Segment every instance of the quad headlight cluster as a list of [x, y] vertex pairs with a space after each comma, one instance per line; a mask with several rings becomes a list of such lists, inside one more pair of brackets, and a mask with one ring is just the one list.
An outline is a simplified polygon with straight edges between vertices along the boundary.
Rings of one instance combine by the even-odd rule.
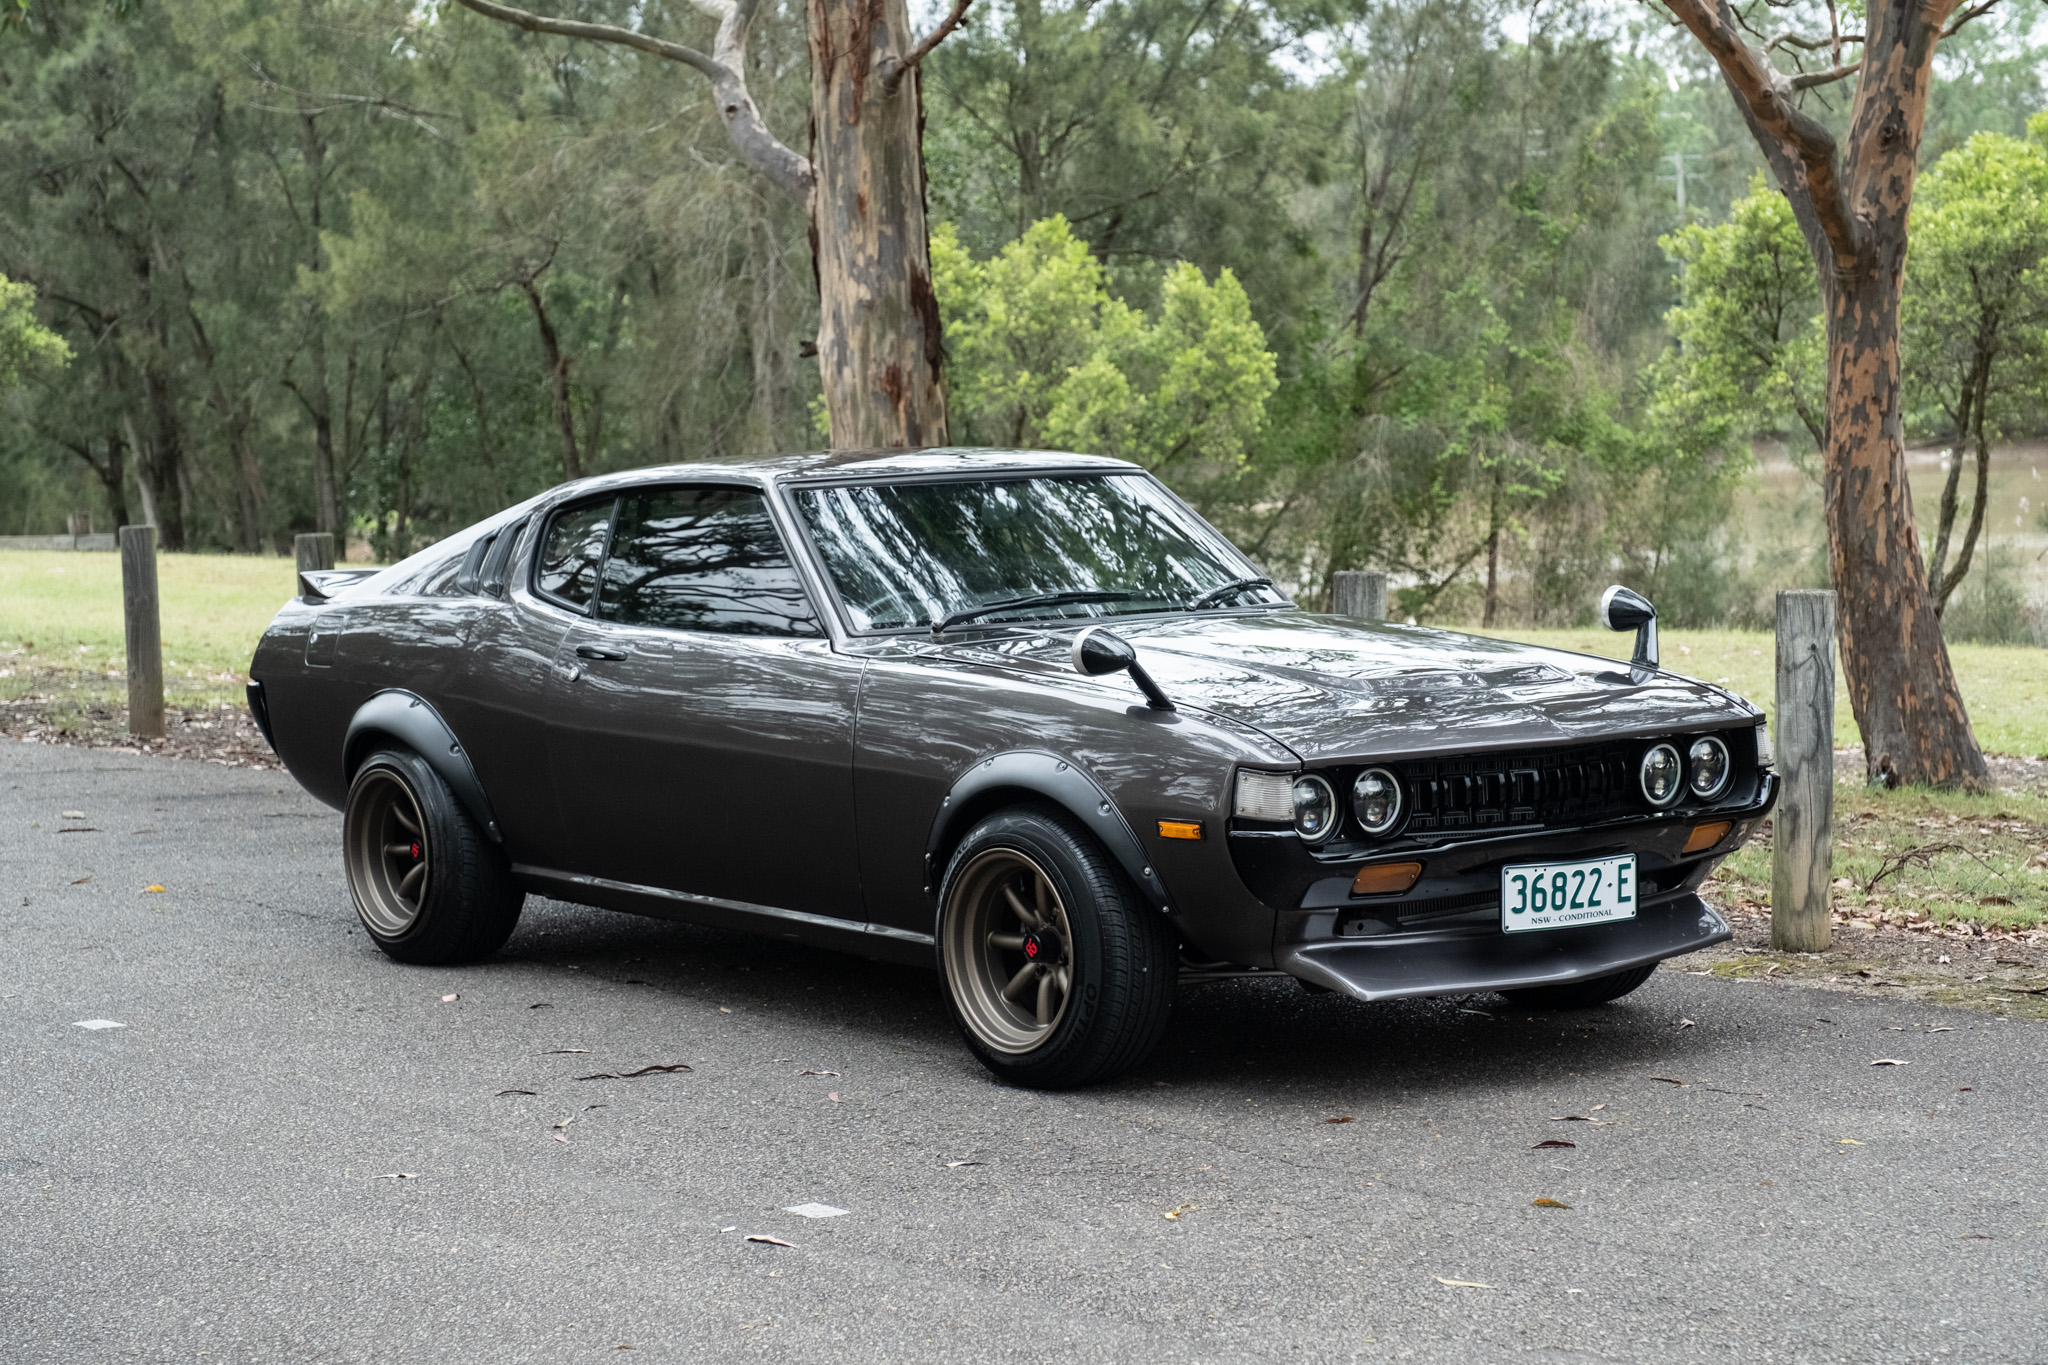
[[[1235, 804], [1236, 816], [1262, 821], [1289, 823], [1305, 842], [1318, 845], [1329, 839], [1342, 824], [1343, 810], [1338, 794], [1327, 779], [1317, 774], [1293, 775], [1250, 771], [1239, 772]], [[1387, 769], [1373, 768], [1360, 773], [1350, 786], [1350, 811], [1366, 834], [1377, 837], [1391, 832], [1400, 822], [1405, 802], [1398, 779]]]
[[1638, 769], [1639, 783], [1643, 795], [1652, 806], [1662, 809], [1673, 805], [1688, 792], [1697, 799], [1711, 800], [1721, 795], [1728, 787], [1734, 770], [1730, 753], [1724, 741], [1712, 735], [1692, 741], [1682, 762], [1676, 745], [1661, 742], [1648, 749], [1641, 758]]

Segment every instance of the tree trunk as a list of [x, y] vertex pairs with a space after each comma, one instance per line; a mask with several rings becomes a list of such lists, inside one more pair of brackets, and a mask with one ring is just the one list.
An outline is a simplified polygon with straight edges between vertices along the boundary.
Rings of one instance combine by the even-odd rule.
[[913, 448], [944, 444], [947, 439], [941, 324], [930, 276], [922, 147], [921, 73], [915, 68], [892, 81], [913, 41], [905, 0], [807, 0], [812, 58], [812, 218], [820, 298], [819, 361], [833, 448]]
[[186, 549], [184, 480], [182, 476], [182, 431], [170, 378], [161, 363], [164, 352], [159, 349], [143, 373], [145, 395], [151, 418], [150, 467], [161, 547], [169, 552]]
[[1489, 534], [1487, 540], [1487, 574], [1482, 623], [1483, 628], [1492, 628], [1496, 621], [1498, 597], [1498, 557], [1500, 534], [1500, 504], [1505, 469], [1497, 466], [1493, 473], [1489, 505]]
[[1905, 466], [1899, 381], [1899, 310], [1906, 242], [1904, 204], [1896, 214], [1867, 223], [1868, 247], [1853, 272], [1827, 272], [1828, 412], [1824, 483], [1833, 577], [1839, 604], [1838, 632], [1851, 704], [1864, 741], [1867, 772], [1874, 780], [1888, 769], [1906, 784], [1987, 786], [1989, 775], [1968, 722], [1936, 614], [1915, 524]]
[[773, 451], [782, 441], [782, 398], [786, 387], [785, 360], [776, 318], [781, 288], [782, 264], [770, 208], [759, 195], [749, 194], [748, 268], [750, 287], [748, 322], [752, 372], [752, 396], [745, 446], [751, 451]]
[[572, 481], [582, 477], [569, 384], [570, 359], [561, 352], [557, 335], [534, 281], [526, 278], [519, 285], [528, 298], [536, 320], [549, 377], [551, 398], [561, 443], [562, 462], [565, 478]]
[[1962, 463], [1961, 450], [1952, 455], [1951, 476], [1944, 491], [1942, 532], [1933, 563], [1932, 578], [1935, 596], [1935, 611], [1938, 618], [1968, 572], [1987, 512], [1990, 452], [1984, 417], [1988, 393], [1988, 363], [1985, 368], [1986, 382], [1980, 383], [1976, 396], [1971, 428], [1962, 434], [1973, 437], [1976, 453], [1975, 486], [1971, 517], [1953, 568], [1943, 571], [1948, 532], [1955, 513], [1955, 492]]

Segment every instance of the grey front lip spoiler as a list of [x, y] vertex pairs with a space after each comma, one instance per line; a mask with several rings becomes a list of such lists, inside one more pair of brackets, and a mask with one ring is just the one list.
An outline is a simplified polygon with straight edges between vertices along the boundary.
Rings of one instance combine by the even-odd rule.
[[1698, 895], [1689, 893], [1643, 907], [1635, 920], [1582, 928], [1517, 934], [1459, 929], [1367, 939], [1334, 939], [1294, 947], [1282, 954], [1277, 967], [1303, 980], [1369, 1002], [1413, 997], [1463, 994], [1567, 983], [1597, 977], [1730, 940], [1733, 930]]

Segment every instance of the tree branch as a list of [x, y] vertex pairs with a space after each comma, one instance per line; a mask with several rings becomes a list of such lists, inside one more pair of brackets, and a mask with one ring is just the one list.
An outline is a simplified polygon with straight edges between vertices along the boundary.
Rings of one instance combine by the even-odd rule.
[[1987, 13], [1997, 4], [1999, 0], [1980, 0], [1980, 2], [1967, 7], [1939, 32], [1938, 39], [1945, 40], [1957, 33], [1963, 26]]
[[884, 95], [893, 95], [909, 72], [918, 67], [924, 58], [953, 32], [958, 28], [973, 0], [955, 0], [949, 13], [905, 58], [890, 62], [883, 76]]
[[1862, 63], [1860, 62], [1845, 64], [1822, 71], [1798, 74], [1790, 78], [1790, 88], [1796, 92], [1832, 83], [1856, 74], [1861, 70]]
[[1837, 160], [1837, 146], [1833, 135], [1819, 122], [1795, 106], [1793, 79], [1774, 67], [1736, 33], [1729, 0], [1661, 0], [1665, 7], [1690, 31], [1713, 58], [1795, 208], [1805, 199], [1804, 226], [1821, 236], [1838, 272], [1851, 269], [1861, 252], [1862, 227], [1851, 211]]
[[743, 74], [746, 31], [756, 6], [749, 0], [726, 4], [716, 0], [697, 0], [698, 7], [720, 19], [716, 58], [690, 47], [617, 26], [559, 19], [537, 15], [489, 0], [458, 0], [466, 9], [526, 31], [620, 45], [692, 67], [710, 79], [721, 116], [736, 151], [746, 164], [792, 195], [807, 202], [816, 178], [810, 161], [787, 147], [768, 129], [748, 91]]

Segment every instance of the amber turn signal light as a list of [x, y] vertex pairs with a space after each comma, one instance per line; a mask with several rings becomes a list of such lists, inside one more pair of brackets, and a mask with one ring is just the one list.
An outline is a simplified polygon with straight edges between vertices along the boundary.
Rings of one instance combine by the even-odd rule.
[[1694, 828], [1683, 849], [1683, 854], [1691, 854], [1709, 849], [1720, 842], [1733, 826], [1731, 821], [1719, 821], [1699, 825]]
[[1159, 836], [1163, 838], [1200, 841], [1203, 837], [1203, 825], [1199, 822], [1160, 820], [1157, 825]]
[[1423, 866], [1419, 861], [1402, 863], [1369, 865], [1361, 869], [1355, 877], [1351, 892], [1354, 896], [1394, 894], [1407, 891], [1419, 878]]

